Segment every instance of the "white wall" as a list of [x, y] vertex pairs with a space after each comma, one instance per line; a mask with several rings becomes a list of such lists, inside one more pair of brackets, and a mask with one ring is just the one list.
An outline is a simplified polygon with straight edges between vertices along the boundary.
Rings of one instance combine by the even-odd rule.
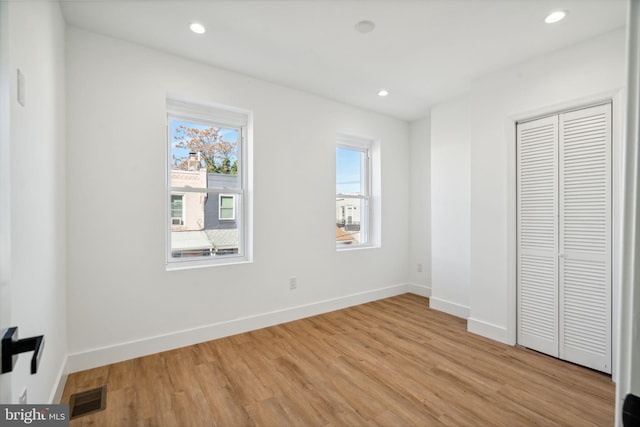
[[[469, 330], [506, 342], [515, 343], [515, 241], [515, 120], [522, 119], [612, 97], [619, 93], [624, 85], [625, 37], [622, 29], [489, 75], [472, 83], [471, 106], [471, 281]], [[619, 148], [620, 130], [620, 99], [614, 99], [614, 146]], [[616, 148], [614, 147], [614, 203], [619, 203], [615, 189], [619, 180]], [[614, 207], [614, 223], [620, 223], [615, 219], [618, 209]], [[616, 251], [614, 229], [614, 257]]]
[[[65, 24], [57, 2], [9, 2], [3, 6], [3, 24], [8, 24], [3, 33], [4, 65], [9, 76], [9, 111], [2, 113], [8, 123], [8, 129], [4, 129], [2, 152], [10, 155], [10, 170], [8, 174], [3, 173], [3, 180], [9, 180], [8, 199], [3, 199], [3, 215], [9, 215], [10, 235], [2, 234], [3, 247], [8, 246], [10, 254], [3, 262], [3, 280], [7, 279], [11, 297], [10, 324], [1, 327], [17, 326], [20, 338], [45, 334], [45, 346], [37, 375], [30, 375], [30, 360], [33, 353], [21, 355], [12, 373], [2, 375], [9, 376], [12, 384], [10, 400], [15, 404], [25, 386], [28, 390], [28, 403], [47, 403], [56, 399], [57, 387], [64, 367], [67, 348], [66, 331], [66, 290], [65, 148]], [[26, 103], [24, 107], [16, 101], [16, 77], [18, 67], [26, 77]]]
[[[67, 118], [68, 144], [67, 159], [69, 288], [68, 293], [70, 371], [78, 370], [340, 307], [407, 291], [409, 176], [409, 127], [407, 123], [125, 42], [74, 28], [67, 28]], [[166, 272], [165, 264], [165, 98], [168, 92], [191, 98], [249, 109], [254, 112], [254, 262], [249, 264]], [[380, 139], [382, 160], [382, 239], [380, 248], [335, 252], [335, 138], [337, 131]], [[287, 278], [298, 278], [298, 289], [290, 292]]]
[[[629, 46], [629, 57], [628, 76], [630, 89], [629, 94], [630, 100], [628, 110], [629, 115], [633, 115], [634, 118], [629, 120], [627, 137], [630, 139], [626, 143], [635, 144], [636, 150], [640, 151], [640, 24], [640, 4], [639, 0], [634, 0], [630, 12], [630, 26], [629, 37], [633, 39]], [[636, 278], [636, 286], [633, 291], [632, 314], [632, 340], [628, 348], [631, 361], [631, 369], [629, 373], [631, 378], [630, 391], [640, 398], [640, 290], [637, 285], [640, 280]], [[636, 248], [640, 246], [639, 225], [637, 221], [636, 224]], [[636, 250], [636, 271], [640, 271], [640, 253]], [[636, 169], [637, 174], [640, 167], [640, 159], [637, 158]], [[635, 177], [639, 180], [635, 191], [640, 191], [640, 177]], [[636, 200], [640, 199], [640, 193], [638, 195]], [[636, 216], [636, 221], [640, 220]], [[628, 324], [624, 326], [629, 328]]]
[[[515, 203], [515, 121], [607, 98], [614, 97], [614, 154], [614, 187], [620, 182], [619, 154], [622, 90], [624, 83], [625, 37], [622, 29], [487, 75], [472, 81], [468, 97], [435, 107], [431, 112], [432, 182], [432, 304], [440, 298], [448, 301], [440, 309], [453, 313], [456, 304], [469, 307], [468, 330], [510, 344], [515, 343]], [[619, 203], [619, 196], [614, 188], [614, 200]], [[615, 207], [614, 217], [619, 218], [619, 207]], [[613, 233], [620, 237], [619, 223]], [[467, 244], [469, 249], [468, 264], [465, 260]], [[458, 241], [459, 250], [455, 250], [454, 239]], [[616, 241], [613, 253], [619, 253]], [[447, 196], [459, 199], [446, 201]], [[614, 272], [614, 283], [619, 280]], [[461, 165], [455, 165], [456, 156]]]
[[[8, 18], [9, 6], [7, 2], [0, 2], [0, 200], [9, 200], [11, 194], [10, 183], [10, 115], [11, 101], [10, 97], [11, 85], [8, 50], [9, 42], [9, 31]], [[11, 211], [9, 203], [0, 203], [0, 332], [5, 328], [10, 326], [12, 322], [11, 315], [10, 269], [11, 259], [11, 243], [10, 239], [11, 227], [10, 217]], [[11, 377], [7, 375], [0, 375], [0, 403], [12, 402], [12, 390]]]
[[470, 252], [470, 167], [469, 98], [464, 97], [433, 108], [431, 112], [431, 171], [432, 191], [431, 196], [432, 232], [432, 296], [430, 302], [431, 307], [466, 319], [469, 314]]
[[[431, 296], [431, 254], [430, 231], [431, 227], [430, 196], [430, 119], [427, 117], [410, 123], [410, 144], [409, 167], [410, 176], [409, 187], [410, 192], [409, 211], [409, 263], [408, 268], [412, 291], [424, 296]], [[420, 272], [419, 264], [422, 268]]]

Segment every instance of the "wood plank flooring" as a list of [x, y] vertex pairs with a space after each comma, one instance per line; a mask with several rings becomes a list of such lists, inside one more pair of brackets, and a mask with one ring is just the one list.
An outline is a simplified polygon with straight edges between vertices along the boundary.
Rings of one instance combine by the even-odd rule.
[[408, 294], [268, 328], [69, 375], [62, 402], [68, 403], [70, 394], [108, 384], [107, 407], [104, 411], [72, 420], [70, 426], [164, 426], [278, 426], [454, 426], [611, 426], [614, 420], [614, 385], [609, 376], [521, 348], [504, 345], [466, 332], [466, 321], [428, 308], [428, 299]]

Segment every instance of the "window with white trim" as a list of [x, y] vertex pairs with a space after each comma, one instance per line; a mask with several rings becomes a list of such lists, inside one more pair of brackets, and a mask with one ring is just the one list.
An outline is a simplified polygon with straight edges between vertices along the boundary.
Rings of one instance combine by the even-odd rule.
[[167, 98], [167, 210], [168, 214], [167, 253], [167, 269], [195, 267], [249, 261], [247, 238], [248, 234], [247, 212], [248, 200], [247, 145], [248, 113], [204, 104], [186, 102]]
[[339, 135], [337, 139], [336, 154], [336, 246], [339, 250], [353, 247], [370, 246], [371, 240], [370, 230], [371, 218], [371, 172], [372, 168], [371, 161], [372, 141], [364, 139]]
[[171, 213], [171, 226], [180, 226], [184, 225], [184, 195], [178, 194], [171, 194], [171, 207], [170, 205]]
[[229, 221], [231, 220], [235, 220], [235, 195], [219, 194], [219, 220]]

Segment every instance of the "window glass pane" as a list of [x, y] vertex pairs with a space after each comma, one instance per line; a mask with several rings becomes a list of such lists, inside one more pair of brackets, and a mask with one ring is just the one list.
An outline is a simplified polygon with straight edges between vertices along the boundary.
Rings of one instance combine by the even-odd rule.
[[[219, 221], [219, 203], [220, 197], [218, 193], [196, 192], [190, 192], [183, 195], [183, 204], [184, 222], [180, 225], [171, 224], [171, 256], [175, 258], [200, 257], [212, 257], [238, 254], [238, 235], [238, 220]], [[235, 213], [235, 204], [233, 202], [231, 212]], [[229, 198], [234, 201], [233, 195]]]
[[218, 127], [186, 120], [170, 119], [171, 181], [171, 187], [210, 188], [240, 188], [239, 172], [240, 142], [240, 131], [236, 129]]
[[182, 195], [172, 195], [171, 204], [172, 202], [172, 216], [182, 216], [182, 206], [183, 200]]
[[232, 196], [220, 196], [220, 205], [219, 218], [222, 220], [231, 220], [235, 218], [235, 198]]
[[365, 229], [367, 212], [367, 199], [336, 197], [336, 243], [340, 245], [346, 245], [367, 243], [366, 238], [367, 234]]
[[171, 195], [171, 215], [172, 225], [183, 225], [183, 195]]
[[221, 199], [221, 207], [224, 208], [233, 208], [233, 204], [234, 200], [233, 196], [222, 196]]
[[363, 151], [341, 147], [336, 147], [336, 193], [343, 194], [363, 194], [363, 190], [362, 167], [365, 154]]

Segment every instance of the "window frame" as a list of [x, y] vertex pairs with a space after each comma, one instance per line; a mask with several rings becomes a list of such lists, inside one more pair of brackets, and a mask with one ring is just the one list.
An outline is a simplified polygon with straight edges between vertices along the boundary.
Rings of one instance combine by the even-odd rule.
[[340, 251], [345, 250], [374, 247], [371, 222], [373, 209], [372, 208], [373, 157], [374, 141], [370, 139], [342, 134], [338, 134], [336, 138], [336, 180], [338, 171], [337, 158], [337, 150], [341, 148], [354, 151], [358, 151], [364, 154], [361, 158], [360, 177], [360, 189], [357, 194], [343, 193], [337, 192], [337, 181], [336, 184], [336, 203], [341, 199], [346, 200], [352, 200], [354, 203], [346, 203], [341, 207], [344, 214], [346, 226], [348, 221], [348, 206], [360, 205], [361, 212], [360, 217], [360, 240], [357, 244], [341, 242], [336, 240], [336, 250]]
[[[167, 96], [165, 145], [166, 197], [165, 207], [166, 211], [166, 260], [165, 267], [167, 271], [196, 268], [252, 262], [252, 247], [250, 239], [252, 226], [250, 207], [252, 207], [249, 190], [251, 181], [250, 164], [250, 145], [251, 112], [242, 109], [214, 104], [188, 101], [175, 97]], [[172, 159], [172, 143], [171, 124], [173, 120], [186, 121], [202, 125], [238, 130], [238, 148], [237, 169], [238, 184], [237, 188], [227, 187], [194, 188], [190, 187], [171, 187]], [[214, 194], [232, 196], [234, 200], [234, 219], [225, 221], [235, 221], [238, 235], [238, 253], [228, 254], [187, 257], [176, 257], [172, 255], [171, 214], [171, 196], [178, 194], [186, 195], [188, 193], [197, 193], [204, 194], [209, 197]], [[185, 207], [183, 202], [183, 216], [185, 211]]]

